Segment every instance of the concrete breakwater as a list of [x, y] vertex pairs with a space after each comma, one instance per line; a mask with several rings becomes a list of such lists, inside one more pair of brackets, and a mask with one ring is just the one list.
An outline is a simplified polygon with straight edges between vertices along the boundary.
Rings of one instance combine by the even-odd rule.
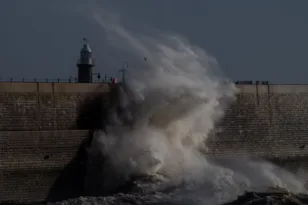
[[[83, 146], [88, 143], [92, 130], [101, 128], [105, 108], [112, 100], [111, 87], [106, 84], [56, 83], [0, 83], [0, 197], [0, 201], [26, 201], [59, 200], [75, 197], [83, 194], [83, 181], [85, 156]], [[209, 148], [209, 155], [220, 157], [234, 157], [238, 156], [259, 157], [265, 157], [296, 171], [301, 168], [308, 168], [305, 160], [308, 155], [308, 85], [237, 85], [240, 91], [234, 104], [226, 110], [226, 116], [217, 126], [215, 138], [210, 138], [208, 142]]]

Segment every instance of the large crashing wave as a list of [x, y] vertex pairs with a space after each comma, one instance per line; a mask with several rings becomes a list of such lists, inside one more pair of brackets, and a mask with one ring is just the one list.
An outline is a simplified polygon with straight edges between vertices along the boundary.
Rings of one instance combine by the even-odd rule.
[[223, 117], [226, 106], [235, 99], [236, 87], [218, 72], [217, 62], [204, 51], [178, 36], [168, 35], [162, 35], [158, 38], [152, 38], [139, 35], [134, 35], [119, 24], [109, 20], [110, 15], [102, 15], [95, 14], [94, 18], [111, 37], [110, 42], [121, 49], [129, 48], [130, 54], [140, 59], [139, 66], [133, 69], [128, 69], [126, 85], [118, 88], [114, 107], [109, 111], [108, 124], [105, 130], [96, 132], [89, 150], [89, 158], [88, 175], [86, 179], [86, 186], [88, 190], [95, 190], [97, 195], [106, 195], [118, 192], [143, 192], [150, 193], [159, 191], [197, 198], [206, 204], [218, 204], [233, 199], [245, 191], [253, 189], [265, 190], [269, 186], [282, 186], [297, 192], [304, 190], [302, 183], [290, 174], [272, 165], [262, 162], [248, 162], [244, 163], [236, 160], [222, 165], [205, 155], [207, 149], [206, 140], [216, 123]]

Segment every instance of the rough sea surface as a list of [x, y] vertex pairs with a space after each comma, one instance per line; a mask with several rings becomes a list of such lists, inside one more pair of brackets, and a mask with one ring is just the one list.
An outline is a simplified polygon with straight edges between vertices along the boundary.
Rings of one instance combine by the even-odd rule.
[[[81, 197], [76, 199], [72, 199], [65, 201], [54, 203], [46, 203], [52, 205], [178, 205], [211, 204], [195, 198], [184, 198], [177, 196], [170, 195], [166, 195], [161, 193], [156, 193], [151, 195], [140, 195], [118, 194], [113, 196], [105, 197]], [[285, 192], [278, 191], [274, 192], [267, 192], [263, 193], [249, 192], [239, 197], [235, 200], [230, 202], [224, 203], [224, 205], [303, 205], [308, 204], [308, 195], [299, 194], [297, 195], [291, 193]]]

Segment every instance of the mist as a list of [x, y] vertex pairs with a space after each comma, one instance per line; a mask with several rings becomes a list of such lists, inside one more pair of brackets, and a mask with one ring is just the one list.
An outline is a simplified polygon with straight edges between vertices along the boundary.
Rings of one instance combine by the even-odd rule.
[[126, 84], [118, 89], [118, 102], [108, 115], [108, 124], [105, 130], [100, 130], [95, 133], [89, 152], [89, 158], [88, 175], [86, 181], [87, 189], [96, 189], [97, 195], [106, 195], [119, 192], [119, 187], [123, 187], [129, 182], [134, 184], [125, 191], [140, 193], [151, 193], [160, 192], [177, 195], [193, 201], [197, 204], [220, 204], [234, 199], [246, 191], [253, 190], [264, 191], [271, 187], [278, 186], [294, 192], [305, 192], [304, 186], [300, 178], [268, 162], [238, 159], [230, 160], [226, 163], [222, 163], [206, 155], [207, 149], [206, 140], [218, 121], [223, 118], [225, 109], [234, 102], [237, 91], [233, 83], [223, 75], [215, 58], [199, 47], [191, 44], [189, 40], [177, 34], [163, 32], [140, 25], [139, 29], [144, 28], [146, 34], [133, 32], [122, 25], [120, 15], [107, 9], [88, 9], [88, 15], [97, 25], [99, 30], [107, 37], [109, 44], [127, 57], [129, 64], [127, 69]]

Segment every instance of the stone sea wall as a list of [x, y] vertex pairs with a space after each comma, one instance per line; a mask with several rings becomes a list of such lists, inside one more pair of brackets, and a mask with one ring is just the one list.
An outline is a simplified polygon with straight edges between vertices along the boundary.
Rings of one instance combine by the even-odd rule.
[[[103, 84], [53, 83], [0, 83], [0, 201], [27, 201], [58, 200], [75, 197], [83, 193], [83, 180], [85, 155], [82, 148], [85, 144], [89, 143], [90, 131], [99, 128], [102, 123], [103, 106], [111, 102], [112, 98], [109, 85]], [[263, 157], [278, 161], [296, 171], [301, 168], [308, 168], [306, 161], [308, 154], [308, 97], [308, 85], [238, 85], [239, 93], [236, 101], [226, 112], [226, 116], [216, 127], [217, 136], [208, 138], [209, 155], [220, 157], [229, 157], [233, 158], [238, 156], [251, 157]]]
[[307, 157], [308, 151], [308, 85], [239, 85], [240, 92], [235, 103], [226, 111], [226, 117], [217, 125], [217, 137], [210, 139], [209, 146], [212, 148], [210, 153], [214, 155], [233, 156], [246, 156], [255, 157], [278, 158], [286, 159]]

